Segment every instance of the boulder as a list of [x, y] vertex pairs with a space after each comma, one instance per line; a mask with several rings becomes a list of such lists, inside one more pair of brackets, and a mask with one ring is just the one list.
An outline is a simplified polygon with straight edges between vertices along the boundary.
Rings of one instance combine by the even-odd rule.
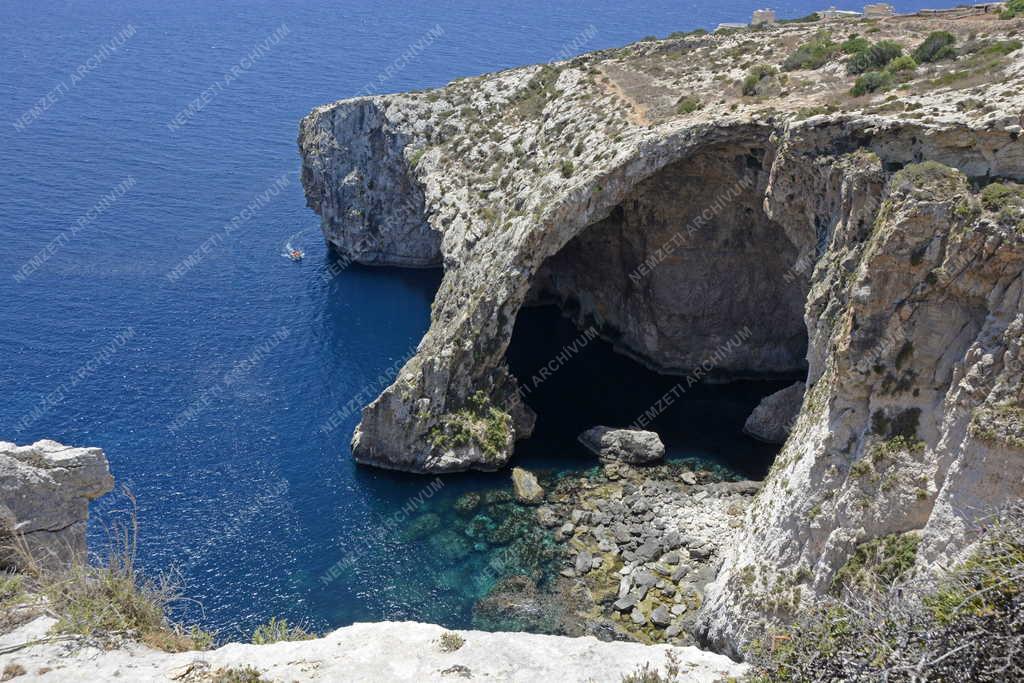
[[775, 444], [784, 444], [800, 410], [805, 390], [805, 382], [797, 382], [790, 386], [764, 398], [747, 419], [743, 428], [744, 433], [762, 441]]
[[23, 541], [16, 552], [8, 542], [0, 551], [0, 563], [20, 567], [25, 565], [24, 550], [42, 566], [60, 566], [84, 558], [86, 550], [86, 521], [88, 517], [88, 502], [112, 490], [114, 482], [104, 452], [98, 448], [78, 448], [66, 446], [52, 440], [40, 440], [29, 446], [18, 446], [9, 442], [0, 442], [0, 526], [0, 534], [8, 538], [16, 533]]
[[521, 503], [530, 504], [538, 504], [544, 499], [544, 490], [540, 485], [535, 475], [524, 469], [516, 467], [512, 471], [512, 480], [516, 499]]
[[617, 429], [604, 426], [598, 426], [587, 430], [578, 437], [580, 442], [595, 453], [603, 463], [643, 464], [661, 460], [665, 454], [665, 448], [660, 438], [655, 432], [639, 430]]

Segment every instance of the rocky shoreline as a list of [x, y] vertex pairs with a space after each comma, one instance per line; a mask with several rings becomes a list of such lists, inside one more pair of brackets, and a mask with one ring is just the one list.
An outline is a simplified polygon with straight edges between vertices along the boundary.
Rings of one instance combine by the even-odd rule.
[[531, 628], [529, 615], [552, 612], [551, 600], [559, 601], [559, 626], [565, 633], [594, 635], [605, 640], [632, 640], [648, 643], [694, 644], [695, 616], [703, 601], [704, 587], [713, 579], [723, 551], [738, 533], [742, 517], [761, 485], [751, 481], [722, 481], [723, 473], [682, 462], [645, 466], [617, 463], [553, 481], [535, 513], [539, 524], [550, 531], [563, 553], [557, 579], [547, 593], [538, 593], [534, 586], [519, 580], [496, 586], [495, 594], [482, 600], [486, 606], [497, 601], [509, 617], [518, 613]]

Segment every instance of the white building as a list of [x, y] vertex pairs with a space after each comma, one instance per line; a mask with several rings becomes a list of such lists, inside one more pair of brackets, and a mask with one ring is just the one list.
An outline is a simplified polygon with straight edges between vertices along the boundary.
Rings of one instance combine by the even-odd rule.
[[823, 20], [830, 20], [848, 18], [852, 18], [861, 16], [860, 12], [841, 10], [837, 10], [835, 6], [831, 6], [829, 9], [820, 11], [819, 14]]
[[864, 18], [873, 19], [889, 17], [895, 15], [895, 9], [891, 4], [881, 3], [874, 4], [869, 4], [864, 6]]
[[759, 9], [754, 11], [751, 23], [752, 27], [763, 24], [773, 24], [777, 22], [775, 11], [772, 9]]

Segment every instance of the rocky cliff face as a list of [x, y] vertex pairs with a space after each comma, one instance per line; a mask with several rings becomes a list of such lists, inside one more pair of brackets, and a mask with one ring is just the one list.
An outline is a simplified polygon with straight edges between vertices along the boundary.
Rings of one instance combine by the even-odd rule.
[[[0, 534], [5, 540], [0, 556], [0, 564], [20, 566], [25, 562], [20, 550], [27, 550], [35, 561], [47, 565], [62, 565], [83, 557], [86, 549], [85, 536], [89, 502], [112, 490], [113, 484], [106, 459], [101, 449], [68, 447], [51, 440], [41, 440], [29, 446], [20, 446], [7, 442], [0, 442]], [[15, 537], [20, 537], [19, 550], [12, 549]]]
[[[413, 472], [500, 468], [533, 423], [503, 358], [519, 308], [534, 301], [553, 301], [580, 324], [593, 324], [618, 350], [661, 372], [729, 377], [807, 373], [807, 388], [799, 418], [709, 596], [701, 626], [708, 640], [736, 652], [763, 621], [784, 620], [800, 597], [821, 594], [858, 544], [885, 534], [920, 532], [919, 563], [932, 566], [955, 557], [969, 544], [971, 525], [1002, 501], [1023, 494], [1020, 378], [1021, 276], [1024, 235], [1020, 188], [1008, 181], [1023, 180], [1024, 53], [1008, 34], [1018, 27], [974, 10], [926, 17], [899, 17], [874, 24], [872, 36], [912, 48], [937, 28], [957, 35], [962, 56], [907, 73], [899, 93], [854, 97], [839, 53], [819, 69], [767, 74], [750, 89], [741, 83], [752, 65], [778, 65], [822, 27], [813, 25], [645, 42], [564, 62], [457, 81], [440, 90], [345, 101], [319, 108], [302, 121], [300, 141], [308, 203], [321, 214], [327, 239], [347, 256], [366, 263], [397, 262], [415, 252], [419, 264], [443, 261], [445, 275], [423, 343], [392, 385], [366, 409], [352, 444], [358, 461]], [[828, 25], [836, 43], [867, 29], [857, 21]], [[729, 355], [716, 352], [743, 328], [750, 337]]]

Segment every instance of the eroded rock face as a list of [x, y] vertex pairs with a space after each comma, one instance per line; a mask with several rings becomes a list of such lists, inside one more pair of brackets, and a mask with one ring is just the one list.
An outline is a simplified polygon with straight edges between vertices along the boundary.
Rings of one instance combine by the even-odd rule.
[[[9, 546], [12, 533], [22, 538], [33, 559], [45, 566], [60, 566], [84, 557], [86, 524], [89, 502], [112, 490], [113, 482], [105, 455], [99, 448], [78, 448], [66, 446], [50, 440], [42, 440], [28, 446], [18, 446], [9, 442], [0, 442], [0, 519]], [[18, 567], [25, 566], [19, 552], [4, 550], [0, 562]]]
[[303, 182], [307, 190], [307, 204], [321, 216], [323, 232], [329, 244], [347, 258], [368, 265], [388, 265], [410, 267], [427, 267], [440, 265], [440, 234], [433, 230], [425, 219], [422, 189], [409, 177], [404, 152], [408, 136], [393, 127], [372, 98], [332, 105], [330, 116], [319, 120], [319, 126], [305, 128], [300, 138], [305, 157], [311, 162], [303, 165]]
[[747, 419], [743, 428], [744, 433], [766, 442], [780, 445], [785, 442], [799, 413], [806, 386], [804, 382], [797, 382], [764, 398]]
[[[558, 303], [581, 329], [593, 325], [620, 352], [663, 374], [687, 374], [739, 330], [749, 326], [751, 334], [744, 344], [715, 366], [715, 374], [727, 377], [801, 373], [805, 369], [806, 331], [803, 321], [803, 305], [807, 289], [807, 274], [789, 272], [800, 254], [783, 229], [766, 216], [761, 206], [767, 175], [763, 165], [765, 150], [761, 145], [722, 145], [701, 152], [668, 166], [636, 186], [608, 217], [584, 230], [542, 266], [534, 281], [531, 299]], [[657, 256], [658, 248], [667, 248], [663, 259]]]
[[617, 429], [604, 426], [598, 426], [587, 430], [579, 436], [579, 441], [598, 456], [601, 462], [609, 463], [621, 462], [631, 464], [643, 464], [661, 460], [665, 454], [665, 447], [657, 433], [643, 430]]
[[[977, 191], [995, 178], [1024, 179], [1019, 120], [1024, 104], [1024, 53], [1010, 55], [968, 92], [917, 81], [895, 105], [878, 95], [851, 101], [842, 113], [806, 117], [795, 112], [845, 76], [840, 64], [806, 74], [810, 88], [799, 98], [744, 98], [723, 86], [743, 74], [713, 71], [739, 49], [774, 63], [819, 27], [783, 26], [774, 32], [658, 42], [455, 82], [437, 91], [347, 101], [316, 109], [301, 125], [307, 197], [316, 209], [358, 165], [361, 178], [394, 173], [397, 187], [423, 191], [422, 219], [438, 234], [445, 275], [433, 307], [431, 328], [392, 386], [365, 409], [352, 446], [359, 462], [419, 472], [501, 468], [533, 422], [503, 357], [521, 306], [550, 298], [582, 324], [593, 324], [617, 349], [668, 373], [700, 367], [704, 376], [797, 371], [806, 339], [807, 392], [795, 428], [708, 593], [701, 616], [702, 633], [713, 644], [738, 654], [765, 624], [785, 620], [797, 601], [821, 596], [858, 544], [882, 535], [921, 530], [920, 566], [934, 566], [964, 554], [978, 518], [1023, 491], [1020, 372], [1022, 217], [980, 205]], [[329, 219], [324, 229], [350, 233], [331, 241], [366, 245], [365, 260], [373, 264], [382, 250], [405, 253], [359, 221]], [[929, 16], [890, 20], [878, 29], [910, 48], [938, 26]], [[390, 140], [387, 153], [339, 157], [354, 134]], [[716, 353], [716, 340], [728, 339], [749, 328], [749, 343], [725, 357]], [[940, 20], [965, 40], [986, 18], [977, 13], [964, 22]], [[702, 96], [704, 108], [686, 114], [678, 106], [681, 86]], [[716, 199], [749, 174], [753, 187], [723, 204]], [[375, 110], [360, 126], [338, 125], [362, 106]], [[1004, 38], [1006, 21], [985, 26]], [[786, 88], [803, 89], [802, 79], [791, 79]], [[841, 41], [853, 28], [836, 26]]]
[[[702, 631], [710, 643], [738, 654], [771, 623], [784, 622], [799, 605], [831, 590], [833, 577], [860, 544], [889, 534], [920, 532], [917, 566], [924, 568], [955, 564], [966, 556], [984, 518], [1024, 494], [1024, 441], [1013, 434], [1023, 412], [1021, 345], [1024, 322], [1024, 232], [1018, 218], [996, 215], [986, 208], [961, 172], [932, 162], [910, 166], [888, 177], [871, 153], [835, 157], [791, 156], [769, 195], [770, 210], [809, 176], [808, 169], [837, 168], [840, 174], [814, 172], [812, 177], [831, 178], [835, 186], [818, 186], [818, 196], [842, 196], [842, 210], [826, 232], [827, 249], [815, 268], [807, 310], [813, 380], [795, 427], [745, 522], [743, 535], [730, 550], [702, 611]], [[877, 202], [869, 194], [884, 180]]]

